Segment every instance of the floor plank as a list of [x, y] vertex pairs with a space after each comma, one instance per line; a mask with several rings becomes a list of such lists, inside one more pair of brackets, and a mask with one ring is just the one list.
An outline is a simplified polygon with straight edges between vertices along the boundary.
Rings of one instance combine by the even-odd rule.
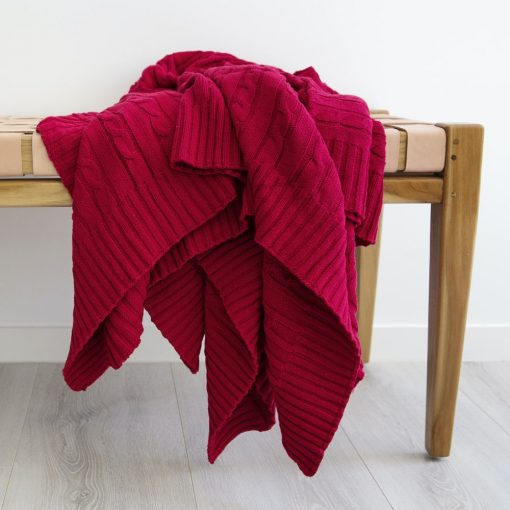
[[32, 390], [37, 367], [35, 364], [13, 363], [13, 364], [0, 364], [0, 509], [4, 498], [15, 457]]
[[510, 434], [510, 362], [494, 362], [480, 363], [470, 362], [463, 364], [461, 378], [460, 388], [468, 397], [494, 420], [505, 431]]
[[366, 376], [354, 393], [342, 423], [346, 432], [396, 510], [457, 509], [487, 509], [496, 510], [509, 508], [510, 496], [510, 438], [500, 427], [460, 391], [458, 398], [457, 411], [452, 451], [449, 458], [431, 459], [425, 452], [424, 443], [426, 363], [371, 363], [366, 366]]
[[462, 370], [452, 455], [444, 459], [429, 459], [424, 449], [425, 363], [367, 363], [366, 376], [353, 393], [339, 430], [314, 478], [304, 477], [282, 449], [279, 430], [246, 433], [235, 439], [212, 466], [205, 457], [208, 426], [204, 370], [193, 376], [180, 364], [128, 364], [118, 371], [110, 371], [86, 392], [74, 393], [66, 388], [57, 364], [12, 364], [0, 365], [0, 489], [6, 493], [2, 510], [63, 509], [72, 508], [205, 510], [314, 509], [388, 509], [403, 510], [470, 509], [499, 510], [510, 507], [510, 451], [508, 386], [510, 369], [509, 363], [465, 363]]
[[198, 374], [193, 375], [181, 364], [172, 364], [176, 385], [198, 508], [204, 510], [240, 509], [244, 510], [289, 509], [297, 510], [306, 509], [390, 509], [389, 504], [342, 430], [338, 431], [316, 475], [311, 478], [305, 477], [288, 457], [281, 444], [280, 433], [277, 427], [265, 432], [250, 432], [237, 436], [212, 466], [208, 463], [206, 453], [208, 422], [204, 366]]
[[40, 364], [10, 482], [7, 489], [3, 510], [27, 509], [49, 510], [74, 508], [127, 509], [189, 509], [196, 508], [170, 368], [168, 364], [126, 365], [119, 371], [111, 370], [85, 392], [75, 393], [66, 387], [61, 374], [61, 366], [54, 364]]

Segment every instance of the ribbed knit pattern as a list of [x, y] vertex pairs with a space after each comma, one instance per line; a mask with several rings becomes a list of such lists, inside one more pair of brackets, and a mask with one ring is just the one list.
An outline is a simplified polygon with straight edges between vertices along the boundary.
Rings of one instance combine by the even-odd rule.
[[216, 52], [185, 52], [168, 55], [146, 70], [120, 101], [104, 111], [45, 118], [38, 126], [49, 155], [73, 199], [73, 270], [75, 297], [71, 345], [63, 373], [67, 383], [73, 390], [85, 390], [110, 367], [119, 368], [139, 344], [144, 308], [192, 372], [197, 372], [204, 333], [209, 419], [208, 457], [212, 463], [235, 436], [247, 430], [266, 430], [274, 426], [277, 411], [284, 449], [306, 475], [314, 475], [341, 419], [353, 389], [364, 376], [358, 336], [356, 289], [355, 246], [375, 243], [382, 202], [386, 139], [382, 125], [370, 117], [366, 103], [358, 97], [339, 94], [323, 83], [312, 67], [293, 74]]

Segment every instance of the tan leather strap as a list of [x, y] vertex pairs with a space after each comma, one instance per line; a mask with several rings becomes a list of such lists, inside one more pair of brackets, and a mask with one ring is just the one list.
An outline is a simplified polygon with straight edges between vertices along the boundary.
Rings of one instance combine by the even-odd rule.
[[395, 124], [391, 127], [406, 132], [407, 136], [407, 146], [405, 166], [405, 171], [410, 172], [434, 172], [444, 170], [446, 151], [446, 133], [443, 129], [432, 124], [418, 123], [420, 124]]
[[23, 176], [22, 159], [21, 155], [22, 153], [22, 133], [2, 132], [0, 130], [0, 176]]
[[406, 147], [405, 162], [402, 169], [400, 164], [398, 170], [404, 170], [408, 172], [435, 172], [444, 170], [446, 151], [446, 132], [441, 128], [432, 123], [388, 115], [380, 115], [378, 120], [385, 126], [387, 134], [389, 129], [395, 129], [405, 133], [406, 137]]
[[386, 141], [386, 156], [385, 173], [397, 172], [399, 168], [400, 150], [400, 131], [396, 129], [389, 127], [385, 127]]
[[34, 175], [41, 176], [46, 176], [55, 175], [56, 171], [52, 163], [49, 158], [46, 148], [39, 133], [34, 132], [32, 136], [32, 157], [33, 171]]

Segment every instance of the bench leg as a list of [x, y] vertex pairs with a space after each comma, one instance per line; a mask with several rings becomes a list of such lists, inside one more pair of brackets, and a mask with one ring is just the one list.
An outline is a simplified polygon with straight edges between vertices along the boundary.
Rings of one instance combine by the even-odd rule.
[[464, 338], [477, 222], [483, 138], [483, 127], [478, 125], [439, 125], [447, 131], [447, 150], [442, 203], [431, 206], [428, 347], [425, 448], [431, 457], [445, 457], [450, 454]]
[[358, 304], [357, 315], [359, 336], [362, 352], [362, 359], [364, 363], [368, 363], [370, 356], [376, 293], [382, 223], [382, 210], [381, 212], [378, 230], [377, 240], [375, 244], [366, 247], [360, 246], [356, 248], [357, 282], [357, 294]]

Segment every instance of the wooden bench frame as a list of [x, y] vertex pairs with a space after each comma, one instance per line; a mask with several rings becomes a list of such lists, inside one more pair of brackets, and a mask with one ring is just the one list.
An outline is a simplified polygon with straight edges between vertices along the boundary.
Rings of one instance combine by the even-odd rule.
[[[431, 203], [428, 341], [425, 447], [431, 457], [444, 457], [450, 454], [466, 321], [478, 211], [483, 141], [483, 126], [476, 124], [436, 124], [446, 130], [447, 143], [445, 169], [441, 172], [425, 175], [402, 172], [386, 175], [384, 181], [384, 203]], [[60, 180], [55, 178], [21, 178], [0, 179], [0, 207], [71, 206], [71, 198]], [[365, 363], [369, 361], [372, 332], [381, 232], [381, 227], [376, 245], [357, 248], [359, 334]]]

